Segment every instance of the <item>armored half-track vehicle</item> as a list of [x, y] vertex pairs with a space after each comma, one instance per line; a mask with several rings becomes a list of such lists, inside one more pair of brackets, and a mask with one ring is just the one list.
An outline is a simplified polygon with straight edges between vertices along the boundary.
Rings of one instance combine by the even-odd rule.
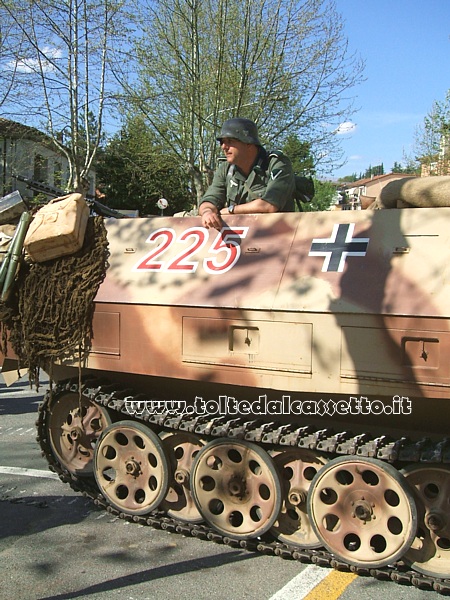
[[105, 219], [110, 263], [95, 298], [91, 349], [82, 362], [61, 360], [51, 368], [55, 384], [38, 411], [38, 439], [51, 468], [65, 482], [108, 511], [127, 519], [206, 539], [398, 581], [442, 592], [450, 591], [450, 207], [433, 204], [433, 186], [447, 185], [450, 178], [430, 178], [427, 191], [411, 192], [421, 207], [408, 206], [408, 195], [399, 198], [402, 208], [243, 216], [225, 216], [222, 231], [202, 228], [199, 217], [171, 218]]

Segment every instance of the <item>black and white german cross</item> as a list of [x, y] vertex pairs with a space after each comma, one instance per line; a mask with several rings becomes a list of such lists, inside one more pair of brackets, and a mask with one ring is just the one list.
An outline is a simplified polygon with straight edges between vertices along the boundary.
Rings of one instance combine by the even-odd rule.
[[353, 239], [354, 223], [349, 224], [335, 224], [330, 238], [324, 239], [314, 238], [308, 256], [324, 256], [324, 262], [322, 268], [322, 272], [343, 272], [347, 256], [365, 256], [370, 238], [357, 238]]

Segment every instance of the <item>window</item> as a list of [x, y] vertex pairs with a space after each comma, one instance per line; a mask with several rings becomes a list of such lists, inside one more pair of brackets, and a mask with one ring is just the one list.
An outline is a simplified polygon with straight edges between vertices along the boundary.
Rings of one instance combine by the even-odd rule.
[[42, 156], [43, 155], [36, 154], [34, 160], [34, 166], [33, 179], [38, 182], [47, 183], [48, 181], [48, 159]]

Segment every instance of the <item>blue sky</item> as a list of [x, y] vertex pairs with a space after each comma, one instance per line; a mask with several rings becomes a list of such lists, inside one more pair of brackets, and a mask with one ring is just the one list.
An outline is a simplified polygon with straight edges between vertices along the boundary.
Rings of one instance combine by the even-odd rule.
[[342, 136], [342, 146], [347, 159], [346, 165], [331, 174], [335, 177], [363, 173], [368, 167], [383, 163], [386, 172], [390, 172], [395, 161], [402, 163], [405, 154], [412, 155], [415, 132], [431, 109], [434, 101], [444, 101], [447, 92], [450, 88], [450, 0], [336, 0], [337, 11], [342, 15], [351, 51], [360, 55], [366, 62], [365, 75], [366, 81], [354, 89], [355, 103], [359, 110], [352, 118], [355, 130]]

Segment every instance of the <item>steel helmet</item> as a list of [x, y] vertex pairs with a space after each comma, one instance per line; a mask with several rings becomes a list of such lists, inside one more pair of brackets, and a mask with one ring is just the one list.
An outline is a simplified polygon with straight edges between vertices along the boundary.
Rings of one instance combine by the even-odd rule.
[[256, 124], [249, 119], [236, 117], [237, 118], [232, 118], [224, 122], [219, 137], [216, 138], [220, 142], [224, 138], [233, 138], [245, 143], [249, 144], [261, 145], [258, 135], [258, 130]]

